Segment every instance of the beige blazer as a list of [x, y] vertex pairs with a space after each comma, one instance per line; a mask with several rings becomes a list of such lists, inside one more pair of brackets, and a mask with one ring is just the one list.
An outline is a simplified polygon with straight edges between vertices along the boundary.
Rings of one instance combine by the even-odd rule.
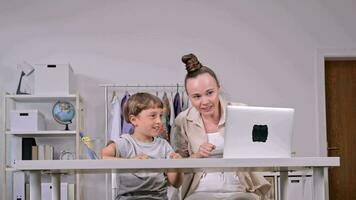
[[[191, 107], [186, 110], [180, 113], [175, 120], [175, 124], [173, 128], [173, 138], [172, 145], [176, 151], [183, 157], [187, 158], [194, 153], [198, 152], [199, 146], [203, 143], [208, 141], [208, 139], [200, 113], [193, 107]], [[244, 187], [246, 192], [251, 192], [259, 195], [261, 199], [265, 199], [265, 194], [270, 190], [271, 186], [269, 182], [262, 176], [255, 172], [237, 172], [237, 174], [241, 183]], [[181, 196], [183, 199], [187, 197], [195, 191], [198, 185], [202, 175], [202, 173], [190, 173], [185, 175], [181, 190]], [[221, 118], [219, 122], [218, 127], [220, 133], [224, 134], [225, 122], [226, 104], [220, 97], [221, 114]]]

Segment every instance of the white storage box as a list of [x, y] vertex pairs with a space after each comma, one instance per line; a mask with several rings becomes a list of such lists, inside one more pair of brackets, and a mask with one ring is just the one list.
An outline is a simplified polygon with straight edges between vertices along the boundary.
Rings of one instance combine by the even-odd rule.
[[56, 64], [58, 65], [36, 64], [35, 69], [34, 93], [37, 95], [62, 95], [75, 94], [75, 87], [73, 70], [69, 64]]
[[37, 110], [14, 110], [10, 111], [10, 131], [35, 131], [44, 130], [46, 129], [44, 115]]

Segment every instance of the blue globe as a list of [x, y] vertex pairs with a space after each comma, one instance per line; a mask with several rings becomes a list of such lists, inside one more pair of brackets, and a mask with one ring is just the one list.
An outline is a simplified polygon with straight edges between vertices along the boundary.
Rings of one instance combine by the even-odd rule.
[[66, 125], [66, 129], [64, 130], [69, 130], [68, 125], [72, 123], [72, 119], [74, 118], [75, 114], [75, 109], [73, 105], [69, 102], [63, 101], [59, 101], [55, 103], [52, 110], [52, 114], [56, 122], [60, 123], [58, 124]]

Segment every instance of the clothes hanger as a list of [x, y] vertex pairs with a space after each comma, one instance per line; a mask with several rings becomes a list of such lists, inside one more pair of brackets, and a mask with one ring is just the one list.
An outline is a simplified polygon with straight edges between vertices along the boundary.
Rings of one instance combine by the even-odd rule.
[[125, 95], [128, 94], [128, 84], [126, 84], [125, 91]]
[[115, 89], [112, 93], [111, 103], [112, 101], [113, 103], [113, 101], [116, 96], [117, 95]]

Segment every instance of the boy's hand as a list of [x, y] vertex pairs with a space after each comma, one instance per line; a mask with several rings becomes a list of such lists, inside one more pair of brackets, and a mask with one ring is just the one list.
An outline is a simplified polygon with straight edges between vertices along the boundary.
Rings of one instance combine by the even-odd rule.
[[117, 160], [121, 158], [108, 156], [103, 156], [102, 159], [107, 160]]
[[173, 152], [169, 155], [170, 160], [171, 159], [181, 159], [182, 158], [180, 154]]
[[145, 154], [138, 154], [137, 156], [130, 158], [133, 159], [137, 159], [142, 160], [151, 158], [147, 155]]

